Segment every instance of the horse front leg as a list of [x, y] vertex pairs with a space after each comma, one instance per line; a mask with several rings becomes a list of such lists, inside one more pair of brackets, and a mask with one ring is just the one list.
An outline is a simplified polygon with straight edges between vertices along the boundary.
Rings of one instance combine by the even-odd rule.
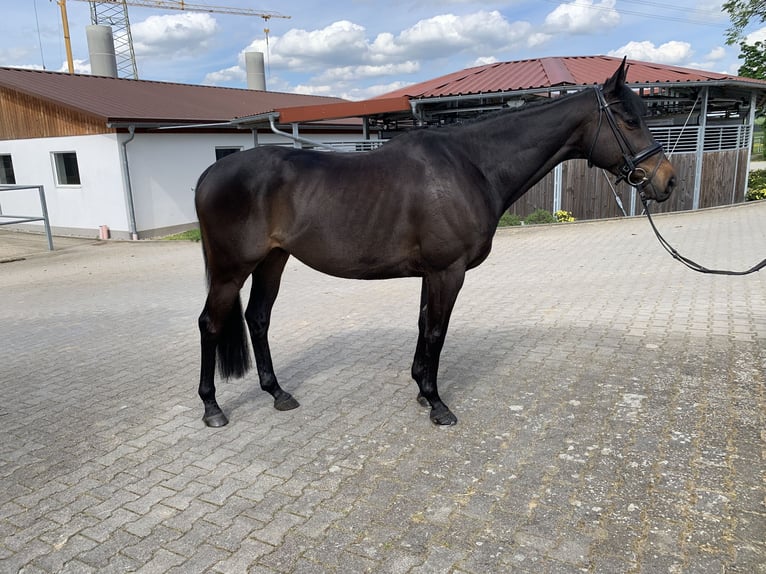
[[252, 275], [252, 285], [250, 297], [245, 316], [251, 336], [261, 389], [271, 394], [274, 400], [274, 406], [277, 410], [284, 411], [297, 408], [300, 404], [292, 395], [281, 388], [278, 382], [273, 366], [268, 339], [268, 333], [272, 309], [278, 294], [282, 272], [289, 257], [288, 253], [280, 249], [274, 249], [258, 265]]
[[421, 314], [425, 316], [419, 339], [420, 358], [417, 350], [413, 368], [413, 376], [418, 373], [420, 380], [416, 378], [420, 391], [418, 398], [419, 402], [427, 402], [431, 407], [430, 417], [432, 422], [439, 425], [453, 425], [457, 423], [457, 418], [444, 403], [438, 394], [437, 379], [440, 357], [446, 336], [450, 317], [458, 294], [463, 284], [466, 269], [461, 265], [456, 265], [444, 271], [427, 275], [424, 280], [424, 288], [427, 300], [425, 310], [421, 305]]

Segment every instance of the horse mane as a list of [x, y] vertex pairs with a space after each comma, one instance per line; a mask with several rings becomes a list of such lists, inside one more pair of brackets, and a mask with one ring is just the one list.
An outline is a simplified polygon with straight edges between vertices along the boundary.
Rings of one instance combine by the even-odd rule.
[[[445, 127], [452, 127], [469, 126], [481, 123], [502, 116], [523, 112], [577, 95], [590, 88], [590, 86], [583, 89], [562, 95], [563, 96], [541, 98], [530, 101], [524, 99], [522, 105], [513, 108], [505, 107], [494, 111], [478, 114], [477, 116], [458, 121]], [[647, 114], [647, 108], [645, 102], [627, 86], [623, 86], [620, 96], [620, 101], [627, 112], [638, 117], [645, 117]], [[593, 85], [592, 88], [601, 89], [602, 86]]]
[[582, 92], [582, 90], [555, 97], [540, 98], [533, 100], [522, 100], [522, 105], [514, 107], [503, 107], [502, 109], [481, 113], [473, 117], [458, 121], [445, 127], [453, 127], [470, 126], [494, 119], [500, 116], [508, 115], [525, 112], [540, 107], [550, 104], [553, 102], [574, 96]]

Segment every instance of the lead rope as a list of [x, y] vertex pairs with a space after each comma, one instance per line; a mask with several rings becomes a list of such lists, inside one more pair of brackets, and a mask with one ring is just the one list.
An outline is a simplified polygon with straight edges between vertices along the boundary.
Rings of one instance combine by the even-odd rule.
[[708, 274], [740, 276], [751, 274], [760, 270], [766, 267], [766, 258], [757, 264], [749, 269], [742, 271], [735, 271], [714, 269], [710, 269], [703, 266], [682, 255], [666, 241], [657, 228], [652, 218], [649, 210], [648, 201], [644, 197], [640, 197], [644, 206], [644, 211], [658, 240], [663, 247], [672, 257], [680, 262], [690, 269], [701, 273]]

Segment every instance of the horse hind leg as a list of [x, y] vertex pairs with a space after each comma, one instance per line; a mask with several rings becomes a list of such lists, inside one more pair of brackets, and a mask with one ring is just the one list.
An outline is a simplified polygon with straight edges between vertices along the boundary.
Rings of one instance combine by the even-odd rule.
[[[420, 388], [426, 373], [425, 348], [425, 337], [427, 305], [428, 301], [427, 281], [424, 277], [422, 281], [418, 323], [418, 336], [415, 354], [413, 360], [411, 371], [412, 377]], [[424, 407], [429, 407], [430, 405], [425, 397], [419, 392], [416, 400]]]
[[273, 249], [259, 264], [252, 274], [252, 284], [250, 297], [245, 316], [251, 337], [261, 388], [274, 397], [274, 407], [278, 410], [284, 411], [297, 408], [300, 404], [292, 395], [281, 388], [278, 382], [273, 366], [268, 339], [268, 331], [270, 324], [271, 312], [279, 290], [281, 277], [283, 271], [290, 254], [280, 249]]
[[201, 342], [201, 363], [199, 388], [198, 392], [204, 406], [203, 422], [210, 427], [220, 427], [228, 424], [228, 420], [216, 400], [215, 375], [217, 355], [221, 374], [225, 377], [242, 377], [250, 367], [247, 343], [244, 331], [241, 305], [238, 286], [232, 283], [219, 284], [212, 280], [205, 306], [198, 320]]

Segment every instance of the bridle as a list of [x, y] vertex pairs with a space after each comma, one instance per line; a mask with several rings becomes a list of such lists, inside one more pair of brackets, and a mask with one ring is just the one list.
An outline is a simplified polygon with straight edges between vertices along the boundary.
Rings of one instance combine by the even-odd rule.
[[661, 144], [656, 142], [639, 152], [635, 152], [625, 136], [620, 129], [610, 107], [611, 103], [606, 101], [602, 89], [594, 87], [599, 107], [599, 118], [598, 127], [588, 154], [588, 166], [593, 167], [592, 155], [601, 130], [604, 116], [605, 117], [618, 143], [623, 157], [623, 161], [619, 169], [619, 175], [615, 183], [623, 181], [636, 188], [643, 194], [642, 189], [651, 182], [659, 167], [661, 158], [650, 175], [638, 165], [649, 158], [662, 152], [663, 148]]
[[594, 88], [599, 103], [599, 121], [596, 133], [588, 155], [588, 166], [593, 167], [592, 154], [600, 133], [605, 116], [622, 152], [623, 162], [619, 169], [619, 175], [615, 183], [625, 180], [630, 185], [638, 190], [649, 222], [660, 244], [677, 260], [693, 271], [707, 274], [730, 275], [747, 275], [766, 268], [766, 259], [745, 271], [737, 271], [714, 269], [707, 268], [682, 255], [666, 241], [657, 228], [650, 214], [648, 200], [642, 190], [650, 184], [661, 163], [661, 157], [650, 175], [645, 170], [637, 165], [658, 154], [663, 151], [662, 145], [656, 142], [638, 153], [634, 152], [632, 147], [618, 126], [613, 113], [601, 90]]

